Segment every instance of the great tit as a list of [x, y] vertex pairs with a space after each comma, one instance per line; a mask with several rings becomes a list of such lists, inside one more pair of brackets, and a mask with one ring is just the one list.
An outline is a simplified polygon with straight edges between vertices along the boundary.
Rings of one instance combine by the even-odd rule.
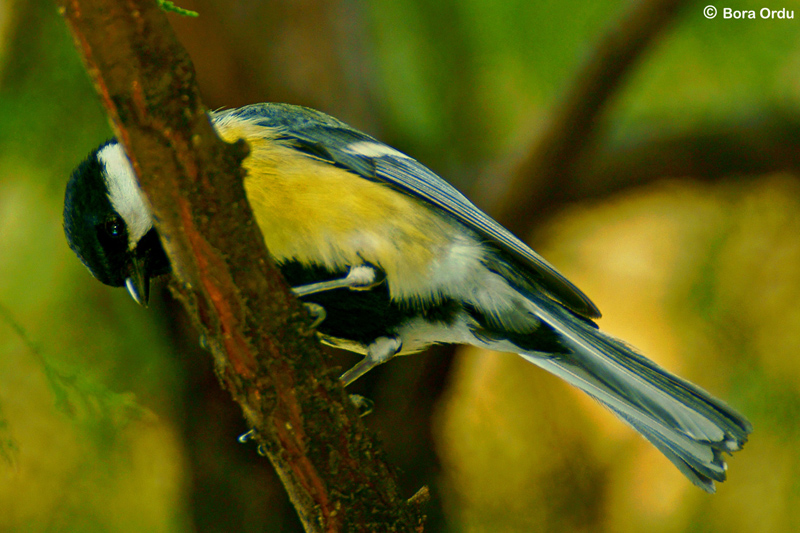
[[[724, 454], [740, 450], [753, 426], [740, 414], [700, 388], [666, 371], [621, 341], [600, 331], [593, 320], [601, 316], [596, 305], [551, 265], [437, 175], [411, 157], [319, 111], [293, 105], [269, 103], [213, 112], [209, 118], [221, 138], [229, 142], [244, 138], [251, 150], [244, 163], [246, 192], [270, 254], [301, 300], [321, 311], [318, 332], [322, 342], [363, 354], [365, 358], [340, 378], [347, 384], [394, 356], [414, 353], [436, 343], [461, 343], [519, 355], [586, 392], [647, 438], [695, 484], [712, 493], [715, 481], [726, 480]], [[73, 172], [65, 195], [64, 226], [69, 245], [97, 279], [111, 286], [125, 286], [137, 303], [147, 304], [150, 278], [170, 272], [170, 264], [161, 245], [150, 208], [122, 146], [114, 139], [94, 150]]]

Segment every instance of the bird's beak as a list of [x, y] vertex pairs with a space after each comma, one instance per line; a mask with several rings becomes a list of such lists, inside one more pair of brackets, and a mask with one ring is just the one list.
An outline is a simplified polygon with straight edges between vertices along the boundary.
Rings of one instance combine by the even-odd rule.
[[125, 281], [125, 285], [132, 298], [140, 305], [147, 307], [149, 299], [149, 294], [150, 282], [149, 277], [146, 272], [145, 263], [145, 258], [133, 256], [131, 274]]

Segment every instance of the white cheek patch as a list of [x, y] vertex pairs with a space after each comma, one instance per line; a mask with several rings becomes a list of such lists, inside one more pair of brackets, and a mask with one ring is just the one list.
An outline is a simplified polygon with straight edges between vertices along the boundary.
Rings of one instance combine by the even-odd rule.
[[104, 176], [108, 189], [108, 196], [114, 209], [123, 219], [127, 227], [129, 249], [133, 249], [141, 239], [153, 226], [153, 219], [151, 209], [140, 189], [133, 169], [120, 143], [112, 143], [101, 149], [98, 154], [98, 158], [104, 169]]
[[360, 141], [347, 145], [345, 151], [355, 154], [367, 157], [379, 157], [390, 156], [403, 159], [412, 159], [411, 157], [387, 145], [381, 143], [369, 141]]

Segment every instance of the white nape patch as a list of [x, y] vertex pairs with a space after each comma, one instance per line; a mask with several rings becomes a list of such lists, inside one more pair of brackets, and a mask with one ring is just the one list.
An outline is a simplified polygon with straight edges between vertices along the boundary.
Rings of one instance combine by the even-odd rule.
[[132, 166], [120, 143], [112, 143], [102, 148], [98, 153], [98, 158], [104, 169], [104, 177], [108, 190], [108, 196], [114, 209], [123, 219], [127, 227], [129, 250], [135, 248], [139, 241], [153, 227], [153, 219], [151, 209], [140, 189]]
[[389, 146], [382, 143], [369, 141], [359, 141], [346, 146], [344, 150], [351, 153], [368, 157], [377, 157], [390, 156], [405, 159], [412, 159], [411, 157]]

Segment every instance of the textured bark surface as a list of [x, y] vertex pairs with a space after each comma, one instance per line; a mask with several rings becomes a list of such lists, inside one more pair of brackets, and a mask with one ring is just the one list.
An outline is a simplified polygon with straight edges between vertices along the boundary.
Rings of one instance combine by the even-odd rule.
[[198, 94], [191, 60], [176, 39], [166, 17], [152, 0], [60, 0], [59, 4], [113, 124], [116, 135], [125, 146], [145, 192], [154, 209], [161, 238], [174, 269], [172, 289], [204, 335], [214, 359], [219, 380], [239, 403], [260, 444], [279, 474], [307, 531], [421, 531], [423, 520], [418, 498], [407, 501], [400, 497], [392, 468], [386, 463], [374, 437], [367, 432], [319, 346], [303, 307], [291, 294], [267, 252], [244, 192], [241, 162], [248, 152], [245, 144], [225, 145], [214, 133]]

